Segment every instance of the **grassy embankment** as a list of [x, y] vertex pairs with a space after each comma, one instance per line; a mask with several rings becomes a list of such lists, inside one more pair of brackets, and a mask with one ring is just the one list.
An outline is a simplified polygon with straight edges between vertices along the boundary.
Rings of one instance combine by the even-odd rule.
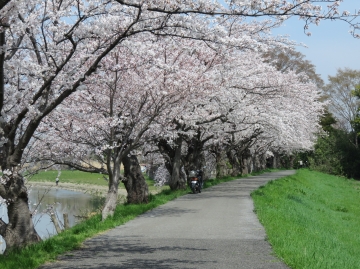
[[[75, 170], [62, 170], [61, 173], [60, 177], [60, 181], [65, 183], [82, 184], [90, 184], [94, 185], [107, 186], [107, 182], [103, 177], [101, 174], [93, 173], [87, 173]], [[44, 182], [51, 182], [55, 183], [55, 180], [58, 174], [58, 170], [50, 170], [46, 171], [43, 171], [30, 177], [29, 181]]]
[[347, 269], [360, 268], [359, 252], [360, 248], [360, 182], [307, 170], [299, 170], [296, 175], [270, 182], [252, 193], [255, 204], [256, 212], [267, 233], [268, 240], [271, 244], [275, 253], [293, 269], [307, 268], [312, 269]]
[[[60, 183], [69, 183], [82, 185], [87, 184], [99, 186], [104, 186], [104, 187], [108, 186], [108, 182], [103, 178], [103, 175], [95, 173], [89, 173], [73, 170], [62, 170], [60, 177]], [[50, 171], [45, 171], [34, 175], [29, 179], [29, 183], [34, 182], [50, 182], [55, 184], [55, 180], [59, 172], [55, 170], [48, 170]], [[150, 191], [154, 191], [159, 189], [153, 184], [153, 181], [146, 177], [146, 181], [148, 184]], [[119, 183], [119, 188], [125, 188], [123, 183]]]
[[[189, 193], [189, 189], [177, 191], [170, 191], [168, 187], [164, 187], [166, 188], [156, 195], [150, 195], [150, 200], [148, 204], [133, 205], [123, 204], [119, 204], [116, 209], [114, 216], [109, 218], [102, 222], [100, 213], [57, 235], [43, 241], [37, 244], [32, 245], [19, 250], [14, 250], [6, 255], [0, 255], [0, 269], [30, 269], [39, 267], [43, 263], [56, 259], [57, 256], [71, 250], [78, 248], [84, 240], [97, 234], [125, 223], [143, 213], [178, 197]], [[87, 174], [76, 171], [62, 171], [61, 178], [61, 182], [81, 184], [97, 184], [102, 185], [107, 183], [104, 179], [99, 179], [99, 175], [95, 174]], [[47, 181], [54, 182], [57, 175], [57, 171], [48, 171], [39, 174], [32, 178], [31, 181]], [[209, 180], [205, 182], [205, 187], [209, 187], [223, 182], [233, 180], [239, 177], [228, 177], [221, 179]], [[156, 188], [151, 180], [147, 180], [150, 189]]]

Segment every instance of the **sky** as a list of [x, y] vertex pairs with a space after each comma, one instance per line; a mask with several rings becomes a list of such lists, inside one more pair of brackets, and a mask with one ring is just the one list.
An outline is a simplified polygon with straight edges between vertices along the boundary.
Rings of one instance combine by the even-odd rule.
[[[284, 23], [284, 25], [277, 29], [273, 30], [273, 34], [280, 35], [289, 35], [289, 39], [297, 42], [306, 44], [307, 48], [299, 46], [295, 48], [305, 55], [307, 60], [316, 66], [316, 72], [321, 76], [326, 84], [328, 76], [335, 76], [338, 68], [348, 68], [360, 70], [360, 39], [356, 39], [349, 33], [350, 29], [349, 25], [345, 22], [339, 21], [322, 21], [319, 26], [311, 25], [309, 31], [313, 35], [307, 36], [303, 31], [304, 22], [296, 18], [292, 18]], [[360, 0], [344, 0], [340, 7], [341, 11], [346, 10], [352, 12], [360, 10]]]

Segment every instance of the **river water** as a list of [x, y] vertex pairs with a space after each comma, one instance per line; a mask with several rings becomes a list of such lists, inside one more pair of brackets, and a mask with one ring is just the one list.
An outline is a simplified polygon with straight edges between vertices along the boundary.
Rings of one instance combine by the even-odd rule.
[[[69, 218], [69, 223], [70, 227], [74, 226], [77, 222], [82, 221], [79, 217], [95, 210], [100, 207], [100, 201], [97, 197], [79, 192], [65, 190], [56, 188], [57, 189], [47, 189], [39, 187], [32, 187], [29, 193], [29, 198], [30, 202], [29, 206], [32, 212], [36, 209], [36, 213], [33, 218], [34, 225], [37, 232], [42, 239], [45, 239], [57, 233], [54, 226], [47, 211], [48, 206], [52, 207], [60, 222], [63, 223], [63, 213], [67, 213]], [[0, 204], [0, 216], [7, 224], [8, 220], [6, 206]], [[3, 253], [6, 247], [3, 239], [0, 235], [0, 253]]]

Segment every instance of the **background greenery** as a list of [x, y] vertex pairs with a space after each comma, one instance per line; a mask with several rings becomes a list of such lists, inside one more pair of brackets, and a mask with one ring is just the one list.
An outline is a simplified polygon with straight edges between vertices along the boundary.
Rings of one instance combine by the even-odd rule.
[[347, 68], [343, 69], [338, 69], [336, 76], [329, 76], [329, 83], [322, 88], [324, 94], [324, 98], [329, 101], [326, 112], [321, 119], [320, 124], [325, 132], [319, 134], [314, 151], [308, 152], [307, 156], [310, 166], [312, 169], [332, 174], [345, 176], [349, 178], [360, 179], [360, 70], [354, 70]]

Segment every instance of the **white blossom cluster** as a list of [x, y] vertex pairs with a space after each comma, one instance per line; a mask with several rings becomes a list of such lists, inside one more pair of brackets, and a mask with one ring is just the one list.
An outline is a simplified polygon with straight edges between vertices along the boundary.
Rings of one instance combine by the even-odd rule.
[[170, 175], [168, 171], [165, 167], [166, 166], [162, 165], [158, 167], [155, 173], [154, 181], [156, 182], [155, 185], [160, 187], [165, 185], [169, 180], [170, 179]]
[[86, 84], [87, 90], [74, 93], [46, 119], [38, 130], [46, 134], [38, 143], [39, 147], [35, 154], [45, 159], [64, 160], [82, 165], [87, 164], [92, 155], [104, 168], [108, 164], [105, 156], [138, 148], [159, 138], [166, 139], [170, 146], [178, 136], [195, 137], [200, 130], [203, 137], [209, 137], [207, 145], [226, 143], [231, 136], [237, 141], [241, 141], [256, 134], [257, 144], [252, 144], [265, 152], [272, 149], [287, 151], [311, 148], [318, 128], [318, 119], [325, 104], [319, 102], [319, 94], [315, 85], [305, 81], [305, 74], [283, 73], [266, 63], [260, 53], [245, 49], [237, 50], [220, 47], [215, 50], [207, 47], [202, 42], [171, 39], [154, 40], [151, 36], [143, 35], [130, 44], [126, 42], [109, 57], [105, 58], [98, 74], [94, 75]]

